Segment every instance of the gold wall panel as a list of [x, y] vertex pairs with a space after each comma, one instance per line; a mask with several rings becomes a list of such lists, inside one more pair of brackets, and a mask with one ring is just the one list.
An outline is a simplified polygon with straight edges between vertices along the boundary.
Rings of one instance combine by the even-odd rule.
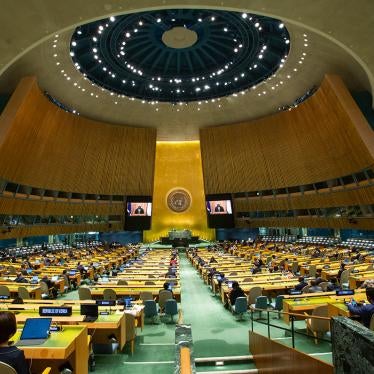
[[0, 177], [6, 180], [25, 185], [61, 191], [100, 194], [129, 195], [151, 195], [153, 188], [153, 176], [155, 153], [156, 129], [114, 125], [96, 121], [66, 112], [49, 101], [39, 88], [35, 77], [25, 77], [20, 82], [0, 117]]
[[255, 191], [308, 184], [331, 179], [354, 173], [373, 164], [374, 137], [373, 132], [340, 78], [333, 75], [326, 75], [321, 85], [315, 94], [293, 110], [279, 113], [249, 122], [201, 129], [200, 136], [205, 188], [207, 194]]
[[[205, 239], [213, 239], [215, 234], [214, 230], [208, 228], [206, 212], [201, 159], [200, 142], [196, 141], [190, 142], [157, 142], [156, 149], [155, 174], [154, 184], [153, 201], [152, 226], [150, 230], [144, 232], [144, 241], [147, 242], [158, 240], [161, 236], [167, 236], [169, 229], [187, 229], [191, 230], [193, 234]], [[191, 199], [189, 208], [179, 213], [171, 210], [168, 206], [167, 201], [167, 197], [173, 189], [179, 189], [186, 190], [189, 194]]]

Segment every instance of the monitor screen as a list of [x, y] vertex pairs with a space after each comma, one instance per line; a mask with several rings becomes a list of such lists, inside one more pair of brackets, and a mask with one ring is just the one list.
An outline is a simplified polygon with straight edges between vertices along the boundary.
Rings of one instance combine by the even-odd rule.
[[46, 339], [48, 336], [52, 318], [27, 318], [21, 335], [21, 340], [30, 339]]
[[347, 296], [354, 295], [355, 291], [351, 289], [348, 289], [344, 290], [337, 290], [336, 292], [336, 296]]
[[147, 230], [151, 228], [152, 206], [152, 196], [128, 196], [125, 205], [125, 230], [130, 231], [136, 231]]
[[76, 275], [76, 271], [75, 270], [71, 270], [69, 273], [69, 275], [73, 276]]
[[98, 305], [96, 304], [81, 304], [80, 314], [82, 315], [93, 316], [98, 316]]
[[127, 205], [127, 215], [130, 216], [149, 216], [149, 218], [152, 214], [152, 203], [150, 202], [128, 202]]
[[206, 195], [206, 209], [207, 213], [208, 225], [211, 228], [231, 228], [235, 226], [233, 208], [231, 196], [230, 194], [220, 194], [218, 195]]
[[71, 306], [65, 307], [60, 307], [54, 306], [56, 307], [50, 307], [40, 306], [39, 309], [39, 315], [42, 316], [71, 316], [72, 314], [72, 308]]
[[232, 211], [231, 200], [211, 200], [206, 202], [206, 207], [209, 215], [210, 214], [215, 215], [219, 215], [232, 214]]
[[116, 304], [116, 300], [96, 300], [96, 304], [99, 306], [115, 306]]

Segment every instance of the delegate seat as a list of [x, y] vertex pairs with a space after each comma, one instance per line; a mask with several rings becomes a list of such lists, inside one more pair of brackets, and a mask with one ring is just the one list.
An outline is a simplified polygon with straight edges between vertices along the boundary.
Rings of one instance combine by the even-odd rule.
[[4, 285], [0, 285], [0, 296], [2, 296], [10, 298], [10, 292], [8, 287]]
[[23, 300], [27, 300], [31, 299], [30, 293], [28, 291], [26, 287], [22, 286], [21, 285], [18, 289], [18, 296]]
[[247, 297], [243, 296], [245, 297], [237, 297], [235, 301], [235, 303], [231, 308], [233, 313], [238, 314], [240, 319], [242, 319], [243, 315], [247, 312], [248, 306], [247, 301]]
[[[322, 333], [324, 333], [330, 330], [330, 320], [328, 319], [325, 320], [313, 318], [309, 318], [307, 319], [306, 320], [306, 324], [307, 332], [310, 331], [314, 335], [315, 339], [315, 344], [318, 344], [318, 336]], [[312, 313], [312, 316], [324, 317], [328, 318], [328, 306], [326, 305], [322, 305], [315, 308]]]
[[175, 299], [167, 299], [164, 306], [165, 312], [165, 314], [170, 316], [171, 318], [171, 322], [174, 322], [173, 317], [178, 314], [178, 310], [177, 303]]
[[117, 300], [117, 296], [115, 291], [112, 289], [104, 289], [103, 294], [103, 299], [106, 300]]
[[87, 287], [80, 287], [78, 290], [79, 300], [92, 300], [92, 297], [90, 289]]

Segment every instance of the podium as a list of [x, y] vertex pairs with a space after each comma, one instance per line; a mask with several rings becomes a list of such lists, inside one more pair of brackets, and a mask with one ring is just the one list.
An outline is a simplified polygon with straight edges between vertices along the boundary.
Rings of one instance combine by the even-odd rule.
[[188, 247], [190, 243], [191, 244], [196, 244], [200, 241], [198, 236], [192, 236], [192, 235], [191, 231], [186, 229], [180, 230], [173, 229], [168, 232], [168, 236], [166, 237], [161, 237], [161, 244], [168, 245], [172, 244], [171, 245], [175, 248], [176, 247]]

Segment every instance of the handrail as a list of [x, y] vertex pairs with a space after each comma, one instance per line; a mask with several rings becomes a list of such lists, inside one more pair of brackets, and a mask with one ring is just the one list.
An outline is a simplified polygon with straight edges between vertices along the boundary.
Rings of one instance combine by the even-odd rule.
[[192, 373], [191, 368], [191, 364], [190, 351], [189, 347], [181, 347], [180, 350], [180, 374], [190, 374]]
[[254, 311], [261, 311], [265, 312], [274, 313], [292, 316], [306, 318], [304, 317], [319, 319], [324, 320], [328, 320], [332, 319], [330, 317], [326, 317], [318, 316], [308, 315], [297, 313], [293, 313], [285, 312], [274, 310], [265, 309], [257, 308], [251, 306], [250, 309]]
[[[250, 306], [251, 318], [251, 325], [252, 333], [254, 330], [254, 321], [253, 314], [255, 311], [262, 312], [267, 312], [267, 319], [266, 323], [262, 323], [257, 320], [258, 323], [265, 324], [267, 325], [268, 338], [271, 339], [271, 332], [270, 328], [273, 327], [285, 331], [290, 331], [291, 333], [292, 344], [292, 348], [295, 348], [295, 328], [294, 323], [297, 317], [300, 317], [304, 319], [316, 319], [328, 321], [331, 323], [331, 318], [327, 317], [319, 316], [315, 316], [306, 314], [292, 313], [266, 309], [257, 308]], [[287, 328], [277, 325], [272, 324], [270, 321], [270, 313], [276, 313], [279, 315], [281, 314], [289, 316], [291, 324], [291, 329]], [[307, 333], [299, 332], [301, 331], [296, 331], [297, 334], [306, 336], [311, 337]], [[327, 340], [320, 337], [320, 340], [331, 342], [331, 340]]]

